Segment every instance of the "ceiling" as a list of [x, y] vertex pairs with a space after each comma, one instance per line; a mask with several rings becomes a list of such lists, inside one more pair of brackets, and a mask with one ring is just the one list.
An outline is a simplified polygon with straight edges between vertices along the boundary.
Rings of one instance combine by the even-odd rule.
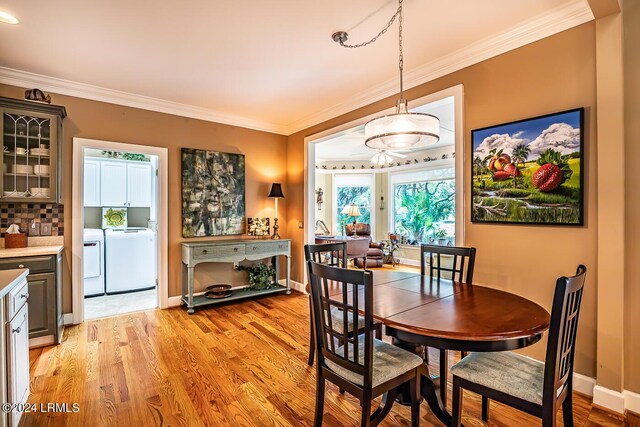
[[[0, 9], [11, 12], [21, 20], [19, 25], [0, 25], [0, 82], [12, 84], [32, 84], [50, 91], [201, 118], [288, 134], [397, 92], [397, 24], [373, 45], [358, 49], [345, 49], [333, 42], [330, 35], [337, 30], [347, 30], [353, 43], [367, 40], [378, 32], [395, 11], [397, 2], [388, 0], [270, 0], [192, 0], [188, 2], [112, 0], [108, 1], [64, 0], [53, 2], [33, 2], [0, 0]], [[592, 19], [586, 0], [464, 0], [446, 1], [405, 0], [404, 50], [406, 85], [413, 86], [442, 74]]]
[[[317, 144], [315, 148], [316, 163], [343, 161], [348, 161], [369, 160], [377, 151], [370, 148], [365, 145], [364, 130], [364, 125], [356, 127], [339, 133]], [[425, 150], [417, 150], [423, 152], [446, 146], [453, 146], [455, 143], [455, 133], [454, 135], [455, 124], [454, 97], [449, 97], [441, 100], [413, 108], [409, 105], [411, 111], [414, 112], [432, 114], [440, 119], [440, 140], [436, 143], [431, 145]], [[406, 153], [408, 151], [398, 150], [392, 152]]]

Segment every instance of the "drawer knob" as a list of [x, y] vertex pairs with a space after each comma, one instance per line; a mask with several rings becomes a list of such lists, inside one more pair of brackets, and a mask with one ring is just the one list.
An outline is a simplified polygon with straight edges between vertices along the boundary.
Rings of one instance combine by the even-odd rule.
[[13, 331], [11, 332], [16, 333], [20, 333], [21, 331], [21, 327], [19, 327], [11, 330]]
[[238, 248], [234, 248], [234, 252], [237, 252], [238, 250]]
[[29, 294], [27, 293], [25, 294], [21, 294], [20, 297], [25, 299], [25, 300], [29, 298]]
[[253, 246], [253, 250], [257, 250], [257, 247], [255, 246]]
[[207, 250], [203, 250], [202, 252], [203, 254], [207, 254], [209, 252]]
[[24, 264], [20, 264], [19, 263], [18, 268], [25, 268], [25, 265]]

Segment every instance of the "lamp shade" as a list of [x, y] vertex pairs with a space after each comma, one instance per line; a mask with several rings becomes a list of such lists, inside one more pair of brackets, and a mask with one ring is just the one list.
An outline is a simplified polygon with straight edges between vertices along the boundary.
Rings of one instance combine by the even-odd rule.
[[397, 108], [397, 113], [375, 118], [365, 124], [365, 145], [371, 148], [383, 150], [398, 149], [415, 149], [427, 146], [435, 143], [439, 141], [439, 119], [433, 115], [422, 113], [408, 113], [406, 101], [399, 101]]
[[280, 183], [272, 183], [271, 189], [269, 194], [268, 197], [273, 198], [284, 198], [284, 193], [283, 195], [282, 187]]
[[358, 206], [354, 204], [352, 204], [345, 206], [345, 207], [341, 212], [342, 214], [346, 214], [351, 217], [357, 217], [361, 216], [361, 213]]

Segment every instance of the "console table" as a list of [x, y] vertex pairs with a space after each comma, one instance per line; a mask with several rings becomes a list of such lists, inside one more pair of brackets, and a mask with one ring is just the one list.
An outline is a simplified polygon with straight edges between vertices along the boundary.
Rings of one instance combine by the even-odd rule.
[[[201, 242], [182, 242], [182, 302], [186, 305], [188, 314], [193, 314], [196, 307], [238, 300], [262, 295], [282, 292], [291, 293], [290, 286], [291, 245], [291, 239], [267, 240], [234, 239], [236, 240], [220, 240]], [[220, 262], [239, 262], [244, 260], [255, 261], [272, 257], [276, 273], [275, 272], [276, 283], [279, 276], [279, 256], [286, 256], [286, 285], [268, 289], [256, 290], [246, 289], [249, 285], [233, 288], [231, 296], [219, 299], [210, 299], [202, 295], [194, 295], [194, 274], [195, 266], [201, 263]]]

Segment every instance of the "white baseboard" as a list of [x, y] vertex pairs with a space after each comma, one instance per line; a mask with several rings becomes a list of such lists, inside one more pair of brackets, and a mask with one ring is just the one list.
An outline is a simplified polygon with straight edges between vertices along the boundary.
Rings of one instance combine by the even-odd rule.
[[593, 399], [593, 404], [610, 410], [618, 413], [623, 414], [625, 409], [625, 401], [623, 393], [617, 392], [598, 385], [594, 386]]
[[72, 325], [73, 323], [73, 313], [64, 313], [63, 316], [63, 325]]
[[594, 392], [594, 388], [596, 385], [596, 379], [591, 377], [576, 373], [573, 373], [573, 390], [578, 392], [587, 396], [593, 397]]
[[[306, 294], [306, 286], [303, 284], [299, 282], [292, 280], [290, 280], [290, 286], [291, 290]], [[278, 281], [281, 285], [286, 286], [286, 279], [282, 279]]]
[[626, 390], [623, 391], [624, 402], [624, 406], [625, 410], [631, 411], [637, 414], [640, 414], [640, 394]]
[[401, 264], [412, 266], [420, 267], [420, 262], [421, 261], [412, 259], [404, 258], [398, 258]]

